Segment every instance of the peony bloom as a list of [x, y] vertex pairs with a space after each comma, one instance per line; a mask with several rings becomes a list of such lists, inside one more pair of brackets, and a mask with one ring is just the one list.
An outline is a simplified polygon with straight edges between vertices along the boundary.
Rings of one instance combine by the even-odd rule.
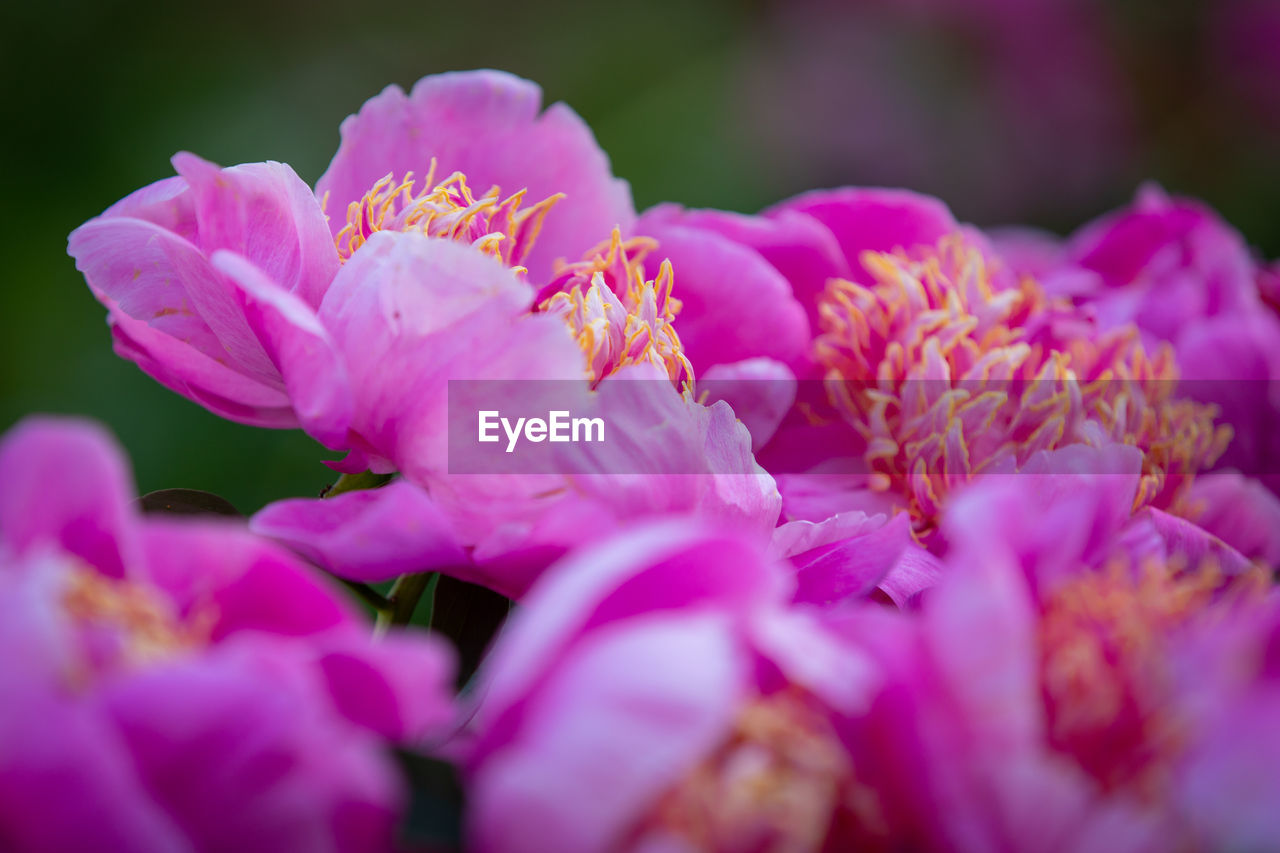
[[[396, 471], [430, 497], [399, 487], [371, 496], [344, 495], [327, 501], [291, 500], [268, 507], [253, 519], [254, 530], [288, 543], [340, 576], [361, 580], [383, 580], [407, 565], [445, 570], [518, 598], [542, 568], [572, 547], [645, 516], [690, 513], [731, 525], [764, 542], [776, 523], [780, 500], [776, 486], [751, 455], [751, 437], [724, 401], [705, 406], [694, 398], [692, 369], [672, 325], [679, 304], [671, 295], [670, 266], [655, 280], [643, 279], [636, 243], [623, 244], [617, 231], [583, 262], [562, 265], [533, 305], [531, 288], [493, 258], [454, 242], [411, 235], [374, 234], [344, 267], [319, 314], [346, 355], [356, 401], [352, 432], [360, 441], [342, 469]], [[583, 415], [599, 414], [612, 431], [604, 451], [568, 446], [549, 469], [451, 473], [450, 435], [474, 435], [475, 421], [450, 420], [449, 382], [460, 379], [504, 380], [504, 390]], [[380, 540], [412, 543], [391, 562], [372, 560], [361, 543]], [[474, 410], [461, 405], [452, 417], [474, 416]]]
[[388, 850], [405, 798], [398, 773], [387, 753], [388, 741], [410, 743], [435, 735], [452, 719], [449, 654], [432, 639], [393, 634], [376, 641], [348, 603], [290, 555], [231, 524], [137, 517], [120, 453], [95, 427], [70, 421], [33, 419], [20, 424], [0, 442], [0, 652], [6, 662], [0, 677], [5, 706], [0, 716], [0, 835], [17, 850], [164, 850], [225, 849]]
[[949, 493], [983, 474], [1021, 471], [1038, 452], [1074, 445], [1128, 444], [1143, 450], [1144, 477], [1135, 502], [1181, 511], [1194, 474], [1211, 466], [1226, 448], [1231, 432], [1214, 424], [1212, 408], [1174, 398], [1179, 373], [1168, 348], [1149, 355], [1132, 326], [1102, 333], [1064, 301], [1051, 299], [1032, 278], [1006, 288], [992, 275], [981, 250], [957, 235], [912, 252], [866, 253], [862, 261], [872, 285], [833, 279], [821, 299], [822, 330], [815, 347], [836, 407], [866, 441], [865, 457], [872, 490], [897, 492], [923, 534], [939, 520]]
[[[348, 260], [366, 271], [380, 262], [361, 255], [388, 253], [386, 242], [370, 240], [377, 233], [414, 233], [469, 243], [545, 281], [556, 258], [576, 259], [617, 226], [629, 228], [634, 217], [628, 186], [610, 175], [607, 159], [580, 118], [561, 103], [541, 112], [538, 87], [504, 73], [486, 71], [429, 76], [408, 94], [391, 85], [342, 125], [342, 144], [314, 194], [286, 164], [258, 163], [222, 169], [188, 153], [173, 158], [178, 175], [137, 191], [72, 233], [68, 248], [94, 293], [107, 307], [117, 350], [159, 381], [223, 417], [263, 427], [302, 427], [327, 446], [346, 449], [357, 378], [346, 375], [342, 348], [317, 314], [336, 313], [335, 276]], [[467, 182], [490, 190], [473, 196]]]
[[872, 849], [1212, 850], [1265, 848], [1277, 830], [1271, 802], [1280, 783], [1274, 764], [1266, 763], [1280, 745], [1273, 727], [1263, 732], [1258, 714], [1274, 713], [1278, 686], [1271, 661], [1280, 613], [1269, 577], [1223, 547], [1186, 539], [1155, 509], [1129, 517], [1139, 475], [1085, 474], [986, 478], [957, 498], [943, 526], [951, 544], [944, 578], [911, 617], [874, 608], [829, 612], [825, 625], [876, 657], [883, 682], [866, 713], [847, 718], [838, 728], [868, 789], [864, 843]]
[[832, 712], [857, 715], [879, 677], [856, 649], [841, 648], [818, 624], [812, 611], [791, 608], [789, 574], [738, 537], [719, 535], [686, 523], [654, 524], [575, 555], [543, 576], [499, 640], [479, 675], [471, 738], [462, 761], [470, 801], [466, 823], [469, 847], [478, 851], [533, 851], [821, 849], [859, 809], [860, 779], [835, 735]]
[[[373, 498], [346, 498], [331, 506], [296, 501], [260, 516], [254, 525], [340, 573], [365, 580], [415, 563], [421, 568], [496, 563], [478, 577], [513, 595], [527, 585], [530, 576], [584, 534], [566, 518], [590, 511], [601, 533], [632, 516], [684, 511], [737, 520], [766, 538], [777, 516], [777, 489], [750, 456], [750, 438], [725, 404], [702, 406], [692, 396], [693, 371], [672, 324], [679, 310], [669, 266], [646, 278], [641, 257], [652, 244], [621, 239], [634, 219], [627, 185], [615, 179], [585, 125], [562, 104], [540, 113], [537, 87], [502, 73], [476, 72], [424, 78], [409, 96], [392, 86], [342, 125], [343, 145], [313, 195], [284, 165], [258, 164], [222, 170], [185, 153], [174, 158], [181, 177], [137, 192], [72, 234], [70, 249], [93, 289], [110, 307], [119, 347], [160, 379], [226, 417], [267, 426], [299, 425], [330, 447], [349, 451], [338, 470], [396, 472], [431, 495], [430, 502], [399, 488]], [[560, 380], [570, 390], [551, 408], [605, 412], [626, 446], [643, 446], [658, 429], [673, 449], [626, 461], [576, 458], [544, 476], [450, 477], [450, 383], [459, 380], [524, 382], [522, 394], [537, 397], [539, 380]], [[373, 539], [411, 545], [388, 561], [372, 560], [357, 543]], [[656, 370], [672, 383], [641, 381], [634, 392], [602, 387], [615, 379], [655, 378]], [[354, 524], [349, 536], [333, 527], [343, 519]], [[630, 475], [623, 485], [597, 474]], [[325, 223], [323, 209], [346, 212]]]
[[[1222, 422], [1233, 427], [1234, 437], [1217, 465], [1259, 479], [1280, 493], [1280, 447], [1274, 440], [1280, 409], [1280, 360], [1274, 344], [1280, 337], [1280, 318], [1268, 308], [1274, 274], [1251, 255], [1241, 236], [1210, 209], [1192, 200], [1169, 197], [1153, 185], [1142, 189], [1132, 205], [1089, 224], [1061, 245], [1046, 236], [1004, 235], [998, 241], [1002, 254], [1017, 271], [1037, 275], [1049, 292], [1061, 295], [1095, 315], [1104, 329], [1134, 323], [1149, 346], [1172, 345], [1183, 381], [1180, 395], [1218, 406]], [[1205, 522], [1223, 515], [1222, 507], [1206, 508]], [[1253, 550], [1255, 556], [1278, 547], [1276, 539]], [[1280, 530], [1280, 515], [1269, 509], [1271, 527]], [[1225, 498], [1229, 479], [1210, 491]], [[1276, 502], [1264, 501], [1264, 509]]]

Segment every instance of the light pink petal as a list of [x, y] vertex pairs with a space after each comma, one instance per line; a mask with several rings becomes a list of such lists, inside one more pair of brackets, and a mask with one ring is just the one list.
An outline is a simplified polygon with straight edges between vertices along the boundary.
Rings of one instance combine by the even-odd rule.
[[1041, 737], [1042, 718], [1033, 604], [1017, 555], [999, 541], [990, 541], [982, 550], [957, 565], [923, 603], [925, 638], [965, 719], [972, 720], [993, 744], [1025, 748]]
[[761, 357], [731, 364], [717, 364], [697, 377], [698, 398], [710, 402], [722, 400], [729, 404], [736, 416], [744, 423], [751, 435], [752, 449], [757, 451], [770, 440], [794, 403], [796, 395], [796, 379], [791, 370], [779, 362]]
[[275, 373], [244, 322], [227, 286], [196, 245], [152, 223], [137, 219], [98, 217], [72, 232], [67, 248], [91, 288], [104, 302], [184, 343], [212, 359], [225, 361], [234, 369], [269, 385]]
[[383, 488], [352, 492], [325, 499], [291, 499], [270, 504], [251, 519], [250, 528], [256, 533], [279, 541], [336, 575], [361, 582], [387, 581], [405, 573], [440, 570], [465, 566], [471, 561], [457, 541], [452, 526], [437, 504], [423, 489], [399, 479]]
[[465, 245], [415, 234], [378, 232], [343, 266], [321, 308], [320, 317], [343, 357], [355, 395], [356, 419], [352, 426], [361, 446], [390, 461], [409, 478], [421, 484], [447, 470], [448, 381], [452, 380], [497, 379], [582, 379], [584, 357], [562, 320], [548, 315], [528, 315], [532, 289], [496, 260]]
[[1280, 713], [1280, 697], [1272, 679], [1267, 688], [1227, 706], [1205, 726], [1203, 739], [1192, 748], [1178, 774], [1176, 794], [1180, 811], [1199, 831], [1207, 849], [1234, 850], [1264, 850], [1273, 846], [1280, 833], [1280, 813], [1274, 806], [1280, 799], [1280, 738], [1277, 734], [1276, 721]]
[[115, 351], [120, 356], [136, 363], [141, 370], [166, 387], [192, 400], [218, 416], [249, 425], [271, 428], [296, 428], [298, 422], [287, 394], [275, 383], [268, 385], [229, 368], [225, 363], [205, 355], [185, 342], [132, 317], [112, 306], [109, 316]]
[[213, 254], [213, 265], [238, 288], [237, 297], [249, 325], [282, 378], [295, 414], [305, 430], [324, 445], [333, 448], [344, 448], [353, 414], [353, 394], [343, 362], [329, 335], [310, 306], [299, 297], [278, 287], [259, 269], [242, 256], [225, 251]]
[[339, 266], [338, 254], [322, 209], [313, 193], [288, 165], [274, 162], [244, 164], [224, 169], [185, 151], [172, 157], [175, 170], [188, 182], [198, 224], [197, 244], [208, 256], [219, 250], [230, 250], [249, 259], [267, 278], [314, 308], [318, 306]]
[[787, 593], [787, 580], [779, 568], [765, 560], [759, 550], [735, 537], [709, 535], [691, 522], [671, 522], [650, 524], [575, 553], [548, 571], [523, 600], [521, 609], [505, 630], [503, 642], [491, 653], [482, 672], [486, 686], [480, 715], [490, 721], [510, 707], [581, 633], [615, 621], [650, 616], [659, 611], [707, 609], [730, 613], [743, 612], [763, 602], [783, 600]]
[[819, 524], [803, 521], [792, 521], [775, 530], [774, 548], [781, 547], [795, 569], [797, 585], [795, 597], [797, 602], [830, 605], [864, 597], [878, 586], [897, 562], [911, 540], [909, 517], [901, 513], [890, 519], [881, 515], [869, 517], [859, 511], [837, 515]]
[[565, 656], [529, 701], [519, 726], [503, 748], [473, 768], [469, 782], [468, 842], [477, 851], [586, 853], [613, 848], [658, 796], [715, 747], [728, 730], [743, 687], [742, 662], [737, 659], [726, 624], [714, 616], [692, 614], [685, 618], [651, 618], [625, 630], [599, 634]]
[[1135, 518], [1135, 524], [1142, 525], [1149, 524], [1163, 544], [1163, 555], [1166, 559], [1180, 557], [1188, 567], [1196, 567], [1204, 560], [1213, 560], [1226, 575], [1235, 575], [1247, 569], [1251, 565], [1244, 555], [1216, 536], [1189, 521], [1148, 506]]
[[608, 159], [581, 118], [568, 107], [558, 103], [541, 112], [541, 91], [535, 84], [502, 72], [485, 70], [434, 75], [419, 80], [408, 96], [397, 86], [390, 86], [364, 104], [359, 113], [346, 119], [341, 126], [342, 143], [331, 164], [316, 186], [318, 195], [328, 195], [327, 208], [335, 234], [345, 223], [348, 204], [361, 198], [377, 180], [392, 172], [398, 177], [411, 170], [418, 178], [426, 174], [433, 156], [438, 161], [437, 180], [461, 170], [478, 194], [497, 184], [506, 195], [527, 188], [526, 202], [533, 203], [560, 192], [566, 195], [552, 210], [526, 263], [535, 281], [546, 281], [556, 258], [575, 260], [610, 233], [615, 224], [629, 232], [635, 216], [628, 185], [611, 174]]
[[1280, 498], [1256, 481], [1232, 472], [1214, 473], [1198, 475], [1188, 498], [1191, 504], [1203, 508], [1193, 519], [1199, 527], [1228, 544], [1250, 560], [1259, 560], [1272, 567], [1280, 566]]
[[787, 279], [752, 249], [713, 232], [645, 216], [637, 224], [637, 231], [659, 240], [659, 250], [648, 257], [646, 274], [653, 277], [662, 259], [671, 259], [675, 272], [673, 294], [683, 305], [675, 324], [687, 355], [697, 370], [757, 357], [771, 358], [799, 371], [807, 361], [810, 324]]
[[933, 587], [941, 580], [944, 570], [942, 562], [936, 557], [917, 545], [911, 544], [905, 549], [887, 575], [881, 580], [879, 587], [898, 607], [908, 609], [916, 605], [920, 600], [921, 593]]
[[0, 446], [0, 543], [17, 556], [40, 547], [61, 550], [77, 556], [107, 576], [119, 577], [132, 570], [138, 555], [132, 508], [133, 484], [122, 453], [115, 441], [97, 426], [83, 421], [38, 417], [26, 419], [6, 434]]
[[175, 175], [155, 182], [131, 193], [104, 211], [101, 218], [113, 218], [124, 217], [145, 220], [190, 241], [195, 240], [198, 230], [198, 225], [194, 201], [187, 182], [180, 176]]
[[161, 519], [148, 519], [144, 531], [148, 578], [167, 592], [182, 612], [213, 620], [210, 629], [216, 641], [240, 632], [260, 631], [289, 636], [304, 636], [359, 622], [353, 606], [318, 572], [275, 544], [249, 534], [239, 523]]

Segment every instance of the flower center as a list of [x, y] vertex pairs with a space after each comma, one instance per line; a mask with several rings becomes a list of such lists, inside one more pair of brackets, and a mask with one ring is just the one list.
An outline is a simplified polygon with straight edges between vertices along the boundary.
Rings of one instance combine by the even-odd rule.
[[876, 488], [899, 490], [921, 534], [933, 529], [948, 492], [980, 474], [1017, 471], [1034, 453], [1073, 444], [1126, 443], [1144, 450], [1143, 474], [1137, 505], [1176, 506], [1189, 487], [1192, 474], [1213, 464], [1230, 440], [1230, 428], [1214, 425], [1215, 408], [1174, 398], [1178, 374], [1170, 348], [1149, 357], [1134, 328], [1100, 334], [1066, 302], [1051, 300], [1032, 279], [1025, 279], [1015, 288], [996, 290], [981, 252], [956, 235], [921, 253], [865, 253], [861, 262], [875, 280], [869, 287], [840, 279], [830, 282], [820, 301], [821, 332], [815, 346], [834, 404], [868, 442], [865, 454]]
[[61, 598], [63, 610], [74, 626], [79, 641], [78, 650], [81, 656], [72, 676], [77, 680], [85, 680], [97, 673], [142, 666], [175, 657], [208, 643], [213, 615], [205, 609], [191, 618], [181, 619], [159, 591], [140, 583], [106, 577], [85, 566], [70, 571]]
[[379, 180], [361, 199], [350, 204], [347, 213], [347, 223], [334, 240], [343, 263], [375, 233], [383, 230], [420, 233], [471, 244], [522, 273], [527, 271], [520, 265], [531, 250], [547, 214], [563, 194], [553, 195], [526, 209], [521, 209], [526, 191], [522, 190], [503, 199], [499, 187], [494, 186], [477, 199], [473, 194], [463, 173], [456, 172], [438, 184], [434, 182], [436, 164], [434, 158], [418, 193], [414, 192], [415, 179], [410, 171], [398, 182], [392, 173]]
[[655, 280], [644, 280], [643, 259], [657, 244], [649, 238], [634, 238], [624, 242], [616, 227], [610, 240], [589, 251], [582, 262], [560, 265], [554, 278], [539, 295], [538, 310], [562, 317], [573, 333], [587, 359], [587, 372], [594, 385], [630, 364], [650, 363], [660, 368], [681, 391], [691, 391], [695, 375], [673, 324], [681, 305], [672, 295], [673, 273], [670, 261], [664, 261]]
[[1211, 560], [1191, 571], [1182, 571], [1148, 563], [1135, 568], [1122, 558], [1100, 571], [1084, 572], [1048, 595], [1039, 625], [1041, 689], [1047, 712], [1050, 744], [1073, 757], [1107, 791], [1128, 787], [1140, 796], [1157, 797], [1182, 744], [1185, 725], [1171, 696], [1173, 675], [1168, 664], [1171, 640], [1183, 628], [1228, 615], [1243, 602], [1262, 600], [1268, 584], [1261, 569], [1228, 580]]
[[878, 802], [868, 788], [857, 784], [848, 755], [821, 709], [805, 696], [792, 690], [754, 699], [742, 709], [728, 738], [659, 798], [631, 839], [638, 848], [649, 838], [677, 835], [693, 850], [820, 850], [837, 828], [846, 833], [853, 827], [873, 828], [883, 823]]

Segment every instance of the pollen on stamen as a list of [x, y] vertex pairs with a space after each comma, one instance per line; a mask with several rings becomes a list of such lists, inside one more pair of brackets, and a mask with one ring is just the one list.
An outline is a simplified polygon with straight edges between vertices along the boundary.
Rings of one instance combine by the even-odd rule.
[[522, 274], [527, 270], [521, 265], [532, 249], [547, 215], [564, 194], [553, 195], [527, 208], [521, 208], [527, 191], [521, 190], [504, 198], [496, 185], [478, 198], [474, 195], [463, 172], [455, 172], [439, 183], [435, 182], [436, 164], [435, 159], [419, 185], [423, 188], [415, 193], [416, 179], [411, 171], [398, 180], [392, 173], [378, 180], [361, 199], [350, 204], [347, 211], [347, 222], [334, 239], [340, 258], [344, 263], [377, 231], [413, 232], [469, 244]]
[[583, 261], [560, 265], [555, 276], [537, 297], [537, 310], [563, 317], [586, 356], [588, 376], [594, 384], [632, 364], [649, 363], [659, 367], [682, 393], [691, 394], [695, 375], [673, 324], [682, 305], [671, 295], [675, 280], [671, 263], [664, 260], [655, 279], [646, 281], [643, 271], [644, 257], [656, 248], [656, 242], [646, 237], [623, 241], [619, 229], [614, 229], [611, 239], [591, 250]]
[[1029, 277], [1012, 287], [997, 288], [984, 255], [957, 234], [916, 252], [866, 253], [861, 261], [874, 280], [869, 286], [842, 280], [830, 281], [819, 305], [821, 333], [814, 347], [834, 405], [865, 440], [872, 485], [883, 491], [898, 491], [918, 536], [932, 532], [949, 492], [981, 473], [1016, 471], [1036, 453], [1073, 444], [1125, 443], [1144, 450], [1144, 464], [1137, 504], [1176, 509], [1185, 497], [1194, 473], [1211, 465], [1225, 451], [1230, 429], [1214, 424], [1214, 408], [1175, 398], [1178, 372], [1170, 349], [1147, 354], [1134, 328], [1098, 334], [1068, 302], [1053, 300]]
[[1240, 608], [1264, 603], [1270, 586], [1269, 574], [1258, 566], [1231, 577], [1211, 558], [1189, 567], [1149, 560], [1138, 562], [1119, 554], [1099, 570], [1083, 570], [1046, 593], [1038, 622], [1039, 672], [1050, 745], [1069, 755], [1107, 791], [1129, 790], [1139, 797], [1157, 798], [1181, 746], [1184, 721], [1176, 715], [1177, 704], [1169, 699], [1168, 647], [1171, 639], [1190, 627], [1238, 617]]

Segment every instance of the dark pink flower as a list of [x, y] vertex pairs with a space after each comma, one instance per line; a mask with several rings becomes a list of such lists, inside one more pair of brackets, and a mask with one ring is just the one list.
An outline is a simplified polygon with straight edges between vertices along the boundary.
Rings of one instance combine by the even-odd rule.
[[[339, 311], [328, 298], [341, 264], [375, 249], [362, 249], [377, 232], [410, 232], [470, 243], [509, 266], [528, 266], [536, 280], [549, 276], [554, 258], [576, 259], [617, 225], [628, 229], [634, 216], [627, 185], [613, 177], [587, 126], [563, 104], [540, 110], [541, 93], [535, 85], [500, 72], [483, 71], [424, 77], [409, 94], [390, 86], [342, 125], [343, 143], [314, 194], [286, 164], [260, 163], [223, 169], [184, 152], [173, 159], [178, 175], [139, 190], [72, 233], [68, 247], [95, 294], [108, 308], [117, 350], [167, 386], [226, 418], [265, 427], [301, 426], [327, 446], [345, 449], [362, 378], [346, 376], [346, 360], [354, 350], [315, 315]], [[466, 182], [495, 189], [474, 197]], [[526, 191], [539, 203], [520, 206]], [[377, 266], [371, 259], [356, 264], [366, 270]], [[355, 349], [374, 347], [376, 341], [362, 341]]]
[[385, 752], [388, 740], [416, 744], [452, 721], [449, 654], [432, 640], [397, 634], [371, 641], [369, 627], [337, 593], [289, 554], [232, 524], [137, 517], [123, 460], [111, 441], [91, 425], [33, 419], [18, 426], [0, 443], [0, 588], [0, 647], [6, 662], [0, 681], [6, 704], [0, 716], [0, 835], [19, 849], [179, 850], [200, 848], [355, 850], [388, 849], [404, 799], [399, 775]]
[[878, 678], [857, 649], [839, 647], [809, 612], [790, 608], [788, 574], [743, 540], [680, 523], [650, 526], [580, 553], [554, 568], [534, 588], [484, 664], [476, 691], [478, 703], [463, 764], [469, 793], [468, 842], [478, 851], [708, 849], [820, 849], [852, 807], [858, 781], [831, 724], [833, 709], [856, 715]]

